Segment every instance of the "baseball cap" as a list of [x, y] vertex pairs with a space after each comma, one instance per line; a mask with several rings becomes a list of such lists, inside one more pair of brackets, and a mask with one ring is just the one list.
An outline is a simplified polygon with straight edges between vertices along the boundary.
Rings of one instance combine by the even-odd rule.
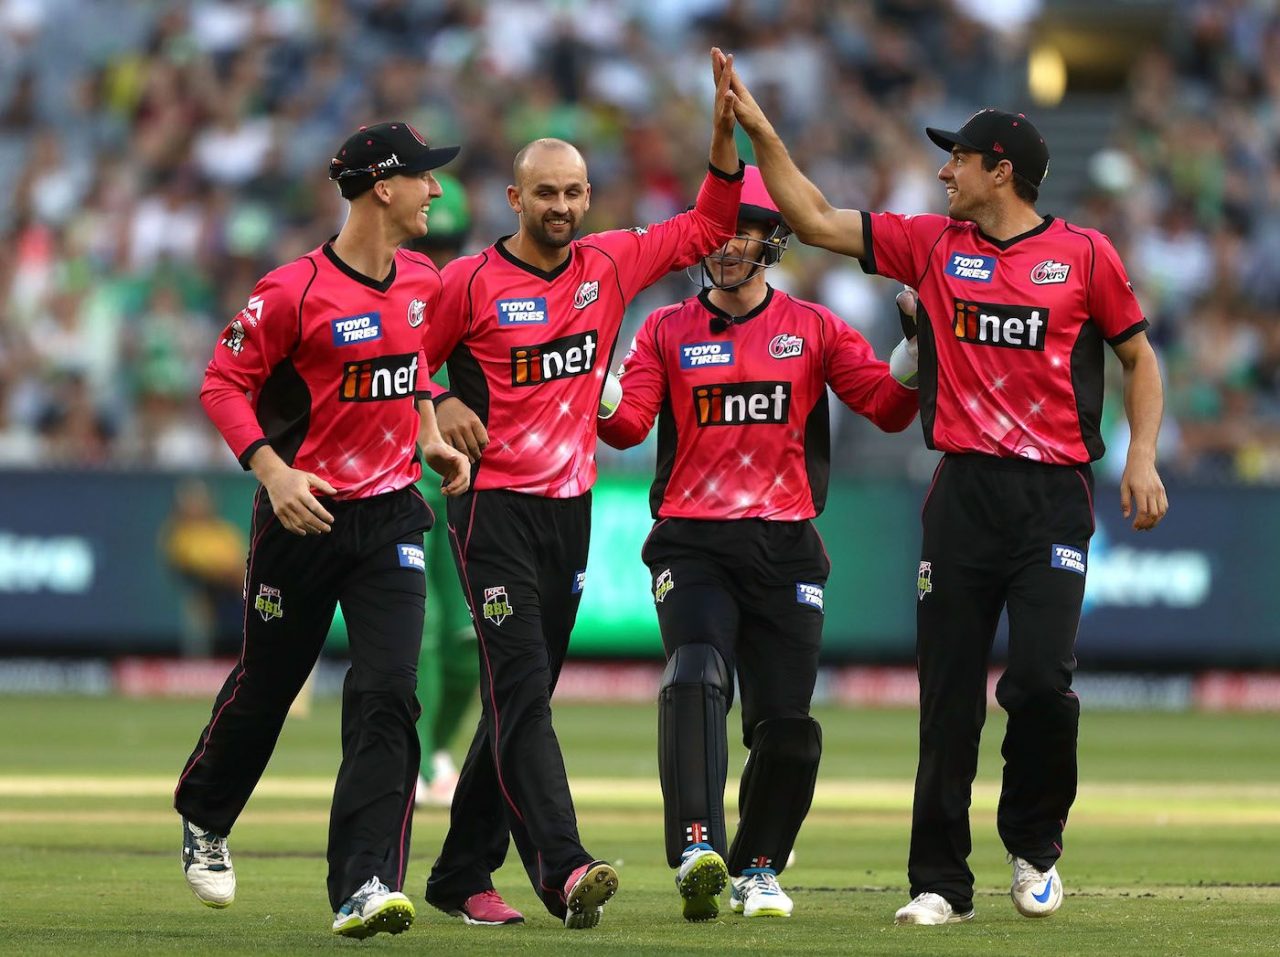
[[976, 113], [956, 132], [926, 127], [926, 134], [937, 145], [948, 152], [954, 147], [995, 155], [1011, 162], [1014, 172], [1039, 188], [1048, 171], [1049, 154], [1043, 138], [1035, 127], [1024, 115], [988, 108]]
[[371, 187], [373, 182], [381, 176], [418, 173], [440, 167], [454, 159], [460, 151], [460, 146], [431, 147], [420, 133], [407, 122], [385, 122], [362, 127], [346, 139], [330, 162], [328, 178], [339, 182], [343, 195], [349, 198]]

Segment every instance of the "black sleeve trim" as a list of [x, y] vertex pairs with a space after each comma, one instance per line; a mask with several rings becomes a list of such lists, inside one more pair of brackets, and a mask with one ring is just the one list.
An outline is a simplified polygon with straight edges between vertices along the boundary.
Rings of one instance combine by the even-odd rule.
[[878, 275], [874, 251], [871, 216], [864, 210], [861, 214], [861, 221], [864, 246], [864, 256], [858, 260], [860, 266], [866, 275]]
[[721, 179], [732, 182], [744, 179], [745, 163], [740, 158], [737, 171], [731, 174], [723, 171], [712, 164], [708, 162], [708, 169], [709, 173]]
[[450, 398], [458, 398], [454, 392], [447, 390], [437, 395], [431, 396], [433, 407], [438, 408], [441, 402]]
[[1139, 321], [1117, 335], [1106, 340], [1112, 347], [1122, 344], [1134, 336], [1145, 331], [1149, 328], [1149, 321], [1145, 318]]
[[238, 458], [238, 460], [243, 470], [250, 471], [250, 466], [249, 462], [253, 455], [261, 448], [269, 445], [268, 439], [264, 438], [254, 442], [245, 450], [241, 454]]

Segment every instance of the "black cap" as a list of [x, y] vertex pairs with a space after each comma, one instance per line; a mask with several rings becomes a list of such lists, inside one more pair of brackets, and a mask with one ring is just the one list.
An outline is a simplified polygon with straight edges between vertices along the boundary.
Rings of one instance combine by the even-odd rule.
[[927, 127], [925, 132], [935, 144], [948, 151], [955, 147], [993, 155], [1011, 162], [1014, 172], [1039, 188], [1048, 171], [1049, 154], [1043, 138], [1033, 124], [1022, 114], [1015, 114], [989, 108], [975, 113], [956, 133]]
[[345, 196], [349, 197], [370, 188], [377, 178], [392, 175], [418, 173], [445, 165], [458, 155], [460, 146], [452, 146], [432, 148], [414, 127], [404, 122], [386, 122], [360, 128], [347, 139], [330, 162], [329, 179], [338, 181]]

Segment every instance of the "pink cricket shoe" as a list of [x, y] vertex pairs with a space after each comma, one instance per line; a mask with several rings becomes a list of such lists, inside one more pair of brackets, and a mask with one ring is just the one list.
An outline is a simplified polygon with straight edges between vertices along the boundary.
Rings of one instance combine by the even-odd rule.
[[483, 926], [498, 926], [524, 923], [523, 915], [507, 903], [495, 889], [489, 889], [469, 896], [459, 908], [446, 910], [450, 915], [461, 917], [467, 924]]
[[599, 924], [604, 904], [615, 894], [618, 888], [618, 877], [615, 869], [606, 862], [596, 860], [583, 865], [571, 872], [565, 883], [564, 889], [567, 911], [565, 918], [565, 926], [570, 929], [592, 929]]

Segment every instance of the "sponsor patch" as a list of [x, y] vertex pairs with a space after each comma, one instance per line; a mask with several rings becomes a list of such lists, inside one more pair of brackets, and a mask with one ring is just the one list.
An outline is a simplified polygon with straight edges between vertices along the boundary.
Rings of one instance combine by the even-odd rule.
[[343, 346], [382, 339], [380, 312], [374, 312], [330, 320], [334, 346]]
[[953, 253], [949, 262], [945, 269], [946, 274], [958, 279], [969, 281], [988, 283], [992, 281], [997, 262], [995, 258], [966, 253]]
[[398, 544], [399, 566], [425, 571], [425, 560], [424, 549], [420, 546], [408, 544]]
[[665, 569], [656, 577], [654, 585], [654, 597], [656, 603], [662, 603], [667, 595], [672, 589], [674, 585], [670, 569]]
[[252, 296], [248, 301], [247, 306], [240, 312], [240, 317], [249, 323], [251, 328], [255, 328], [261, 319], [262, 310], [264, 305], [264, 301], [262, 296]]
[[528, 346], [515, 347], [510, 350], [512, 386], [530, 386], [549, 381], [587, 374], [593, 370], [597, 343], [597, 331], [591, 330], [584, 333], [562, 337], [551, 341]]
[[241, 321], [236, 318], [228, 327], [221, 341], [221, 345], [225, 346], [231, 350], [235, 355], [239, 355], [243, 348], [246, 332]]
[[574, 309], [582, 309], [593, 303], [598, 299], [599, 291], [599, 281], [584, 281], [578, 288], [575, 294], [574, 301]]
[[772, 358], [779, 359], [800, 356], [803, 352], [804, 338], [790, 334], [780, 334], [772, 339], [769, 345], [769, 353]]
[[425, 314], [426, 302], [420, 299], [414, 298], [409, 304], [407, 308], [407, 319], [408, 323], [411, 328], [417, 328], [422, 325], [425, 320]]
[[505, 586], [493, 586], [484, 589], [483, 617], [499, 626], [514, 612], [509, 602]]
[[546, 324], [549, 320], [544, 296], [526, 299], [501, 299], [496, 302], [498, 323], [500, 327]]
[[365, 360], [344, 363], [342, 381], [340, 386], [339, 401], [379, 401], [404, 398], [413, 396], [416, 383], [418, 353], [382, 356]]
[[1086, 556], [1084, 551], [1074, 547], [1054, 543], [1051, 547], [1051, 567], [1072, 571], [1083, 576], [1086, 572]]
[[1037, 264], [1031, 271], [1030, 276], [1032, 283], [1039, 285], [1066, 283], [1071, 268], [1070, 264], [1062, 263], [1050, 259]]
[[269, 621], [274, 618], [283, 618], [283, 605], [280, 589], [262, 583], [254, 602], [254, 607], [264, 622]]
[[918, 600], [922, 601], [924, 597], [932, 591], [931, 572], [931, 562], [925, 561], [920, 561], [917, 582], [917, 588]]
[[680, 365], [682, 369], [689, 369], [707, 366], [734, 365], [734, 344], [729, 341], [718, 342], [690, 343], [680, 345]]
[[809, 583], [795, 582], [797, 603], [812, 606], [824, 614], [824, 589], [821, 585]]
[[954, 299], [953, 330], [956, 337], [965, 342], [990, 346], [1039, 351], [1045, 350], [1050, 309], [1036, 306], [996, 304]]
[[693, 388], [693, 401], [698, 426], [726, 426], [756, 424], [782, 424], [788, 421], [791, 383], [778, 381], [756, 381], [752, 382], [713, 384]]
[[586, 574], [586, 570], [577, 570], [574, 575], [574, 579], [571, 591], [574, 594], [580, 594], [584, 590]]

